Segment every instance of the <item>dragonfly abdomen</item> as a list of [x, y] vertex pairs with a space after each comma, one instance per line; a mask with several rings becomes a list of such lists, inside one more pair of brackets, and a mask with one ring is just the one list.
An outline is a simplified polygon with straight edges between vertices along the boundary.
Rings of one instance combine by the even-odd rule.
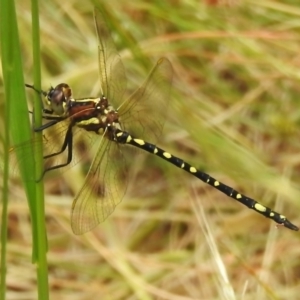
[[259, 203], [253, 199], [246, 196], [240, 193], [234, 189], [219, 181], [207, 174], [199, 170], [195, 167], [191, 165], [183, 160], [156, 146], [141, 139], [136, 138], [130, 135], [129, 133], [119, 130], [116, 134], [116, 140], [118, 143], [127, 144], [137, 147], [157, 156], [171, 163], [179, 168], [184, 170], [204, 182], [237, 201], [261, 214], [290, 229], [297, 231], [300, 229], [293, 224], [284, 216]]

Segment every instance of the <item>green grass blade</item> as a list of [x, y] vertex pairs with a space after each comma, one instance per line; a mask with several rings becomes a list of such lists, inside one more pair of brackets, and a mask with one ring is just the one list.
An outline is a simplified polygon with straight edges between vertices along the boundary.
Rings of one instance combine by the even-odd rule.
[[[17, 27], [17, 20], [13, 1], [1, 1], [1, 30], [2, 46], [1, 50], [5, 96], [6, 103], [9, 103], [7, 117], [13, 146], [24, 142], [30, 140], [32, 136], [32, 131], [30, 123], [26, 99], [22, 69], [21, 51]], [[38, 162], [36, 170], [34, 156], [33, 154], [35, 149], [29, 147], [23, 148], [16, 147], [16, 153], [17, 157], [27, 158], [25, 159], [19, 159], [19, 164], [20, 172], [24, 185], [29, 205], [32, 224], [33, 246], [33, 251], [32, 260], [38, 264], [37, 273], [38, 289], [39, 299], [48, 299], [48, 283], [46, 253], [47, 249], [44, 211], [43, 190], [42, 183], [36, 184], [35, 179], [41, 174], [42, 162], [42, 157]], [[35, 25], [38, 18], [37, 2], [33, 4], [35, 15]], [[34, 51], [36, 57], [38, 57], [37, 51]], [[36, 153], [42, 153], [39, 149]], [[35, 45], [39, 44], [37, 39]], [[39, 107], [36, 111], [40, 112]], [[38, 104], [41, 101], [37, 100]]]
[[[4, 131], [4, 137], [1, 136], [1, 140], [3, 148], [3, 163], [3, 177], [2, 202], [1, 225], [1, 252], [0, 263], [1, 269], [0, 267], [1, 272], [0, 279], [1, 277], [0, 284], [0, 300], [5, 299], [6, 293], [5, 294], [6, 288], [6, 273], [7, 269], [6, 264], [7, 243], [8, 221], [8, 200], [9, 196], [8, 192], [9, 170], [9, 116], [8, 118], [9, 112], [9, 101], [5, 104], [5, 109], [4, 124], [5, 122]], [[6, 68], [5, 64], [2, 64], [2, 69], [4, 74], [6, 72]], [[3, 40], [1, 38], [1, 45], [3, 44]], [[2, 38], [3, 36], [1, 33], [0, 37]], [[0, 25], [1, 29], [3, 27]]]
[[[38, 294], [40, 299], [49, 299], [48, 274], [47, 261], [46, 254], [48, 249], [45, 222], [44, 190], [42, 181], [36, 183], [35, 188], [35, 194], [37, 201], [35, 205], [36, 213], [36, 225], [33, 232], [35, 244], [35, 248], [34, 254], [38, 254], [36, 255], [38, 267], [37, 270]], [[38, 1], [32, 1], [32, 32], [33, 50], [34, 72], [34, 86], [39, 89], [41, 84], [40, 63], [40, 49], [39, 26], [39, 16]], [[40, 95], [35, 93], [34, 98], [34, 127], [38, 127], [42, 124], [41, 111], [42, 112]], [[42, 156], [35, 156], [35, 178], [39, 178], [43, 168], [43, 160]], [[43, 153], [42, 148], [42, 143], [35, 143], [34, 153]], [[42, 139], [42, 133], [36, 133], [36, 139]], [[33, 259], [36, 257], [33, 254]]]
[[[6, 247], [7, 225], [8, 186], [8, 144], [9, 134], [8, 130], [10, 130], [13, 142], [20, 142], [22, 138], [30, 138], [30, 132], [26, 132], [26, 127], [29, 128], [29, 123], [19, 127], [14, 116], [20, 116], [19, 121], [24, 121], [22, 114], [25, 110], [25, 116], [27, 116], [27, 110], [22, 73], [20, 49], [18, 42], [18, 37], [14, 3], [13, 1], [1, 1], [0, 17], [1, 37], [1, 50], [2, 66], [6, 109], [5, 121], [7, 122], [5, 128], [5, 137], [6, 143], [4, 153], [4, 179], [3, 202], [2, 225], [2, 231], [1, 240], [2, 244], [1, 259], [1, 299], [5, 299], [6, 267]], [[30, 186], [27, 191], [28, 197], [32, 196], [33, 185]], [[22, 174], [26, 178], [26, 167], [24, 167]], [[15, 110], [20, 109], [20, 111]]]
[[[3, 172], [3, 180], [2, 203], [1, 226], [1, 255], [0, 259], [1, 271], [0, 278], [1, 276], [0, 285], [0, 299], [3, 300], [6, 298], [6, 272], [7, 268], [6, 264], [7, 242], [7, 230], [8, 190], [8, 163], [9, 141], [9, 117], [8, 119], [9, 111], [9, 101], [7, 101], [5, 107], [5, 112], [4, 121], [6, 125], [4, 129], [4, 140], [2, 140], [4, 149], [3, 156], [4, 167]], [[3, 48], [7, 41], [8, 35], [4, 31], [4, 24], [8, 22], [8, 14], [4, 14], [8, 9], [8, 5], [5, 5], [4, 1], [0, 1], [0, 27], [1, 31], [0, 33], [1, 57], [3, 57], [5, 53], [5, 49]], [[3, 59], [2, 66], [2, 70], [3, 74], [8, 74], [8, 66]]]

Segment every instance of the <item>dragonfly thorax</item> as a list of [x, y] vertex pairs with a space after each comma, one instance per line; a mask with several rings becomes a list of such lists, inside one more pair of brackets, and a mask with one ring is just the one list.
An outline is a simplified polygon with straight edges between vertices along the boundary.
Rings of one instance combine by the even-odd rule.
[[74, 125], [83, 129], [87, 131], [92, 131], [98, 134], [102, 134], [105, 133], [106, 138], [112, 139], [111, 134], [113, 128], [120, 129], [119, 115], [112, 105], [110, 105], [106, 97], [102, 96], [101, 98], [80, 99], [80, 100], [73, 99], [69, 101], [68, 115], [72, 120]]

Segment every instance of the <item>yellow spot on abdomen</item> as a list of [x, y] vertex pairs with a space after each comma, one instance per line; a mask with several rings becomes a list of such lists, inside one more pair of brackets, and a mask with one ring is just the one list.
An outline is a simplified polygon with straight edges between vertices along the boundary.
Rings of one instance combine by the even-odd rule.
[[140, 139], [134, 139], [134, 141], [138, 144], [142, 146], [145, 145], [145, 141]]
[[236, 197], [236, 199], [238, 199], [242, 198], [242, 195], [241, 194], [237, 194]]
[[132, 139], [132, 138], [129, 134], [126, 140], [126, 143], [129, 143]]
[[155, 154], [159, 153], [158, 152], [158, 149], [156, 147], [153, 152]]
[[196, 173], [197, 171], [195, 167], [190, 167], [190, 172], [192, 173]]
[[254, 206], [254, 207], [257, 211], [264, 212], [266, 211], [266, 207], [258, 203], [257, 202]]
[[219, 186], [221, 184], [217, 181], [215, 181], [214, 184], [214, 186]]
[[164, 152], [163, 155], [165, 157], [168, 159], [169, 159], [173, 156], [169, 153], [167, 152]]
[[181, 168], [184, 168], [185, 166], [185, 164], [183, 162], [181, 165]]

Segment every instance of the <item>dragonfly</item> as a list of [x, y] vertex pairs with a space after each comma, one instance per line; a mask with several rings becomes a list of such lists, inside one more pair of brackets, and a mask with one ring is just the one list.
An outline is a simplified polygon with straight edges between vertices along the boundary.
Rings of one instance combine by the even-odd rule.
[[[138, 148], [159, 157], [194, 176], [233, 199], [262, 215], [292, 230], [299, 231], [298, 227], [290, 222], [285, 216], [228, 186], [183, 160], [160, 148], [155, 144], [160, 138], [164, 123], [164, 116], [167, 110], [172, 82], [173, 70], [171, 62], [166, 58], [160, 58], [142, 85], [127, 99], [123, 100], [126, 88], [126, 79], [124, 67], [109, 30], [102, 12], [95, 8], [94, 17], [99, 44], [98, 52], [101, 94], [99, 97], [90, 97], [78, 99], [74, 98], [70, 86], [65, 83], [61, 83], [47, 91], [40, 91], [31, 85], [25, 85], [42, 95], [44, 99], [43, 118], [48, 121], [40, 127], [35, 129], [36, 132], [45, 132], [51, 128], [58, 127], [62, 142], [54, 152], [44, 155], [45, 161], [65, 154], [64, 160], [60, 163], [46, 165], [41, 178], [49, 171], [69, 166], [74, 162], [74, 142], [80, 134], [85, 137], [98, 138], [97, 150], [83, 184], [73, 201], [71, 213], [71, 226], [74, 234], [82, 234], [91, 230], [106, 219], [114, 210], [124, 196], [126, 191], [130, 161], [134, 160], [134, 153], [129, 157], [127, 152]], [[50, 143], [45, 140], [45, 148], [49, 148]]]

